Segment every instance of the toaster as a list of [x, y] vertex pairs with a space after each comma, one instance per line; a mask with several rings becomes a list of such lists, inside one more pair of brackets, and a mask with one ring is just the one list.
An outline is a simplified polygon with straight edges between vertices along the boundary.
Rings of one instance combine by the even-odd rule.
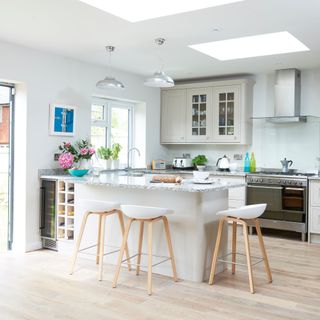
[[181, 157], [177, 157], [173, 159], [172, 167], [174, 168], [185, 169], [190, 169], [194, 167], [192, 163], [192, 159], [190, 158]]

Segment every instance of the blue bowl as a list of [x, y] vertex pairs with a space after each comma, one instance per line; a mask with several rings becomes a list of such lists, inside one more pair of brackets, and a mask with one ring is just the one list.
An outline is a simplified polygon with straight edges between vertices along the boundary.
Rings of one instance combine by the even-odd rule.
[[88, 173], [89, 170], [87, 169], [83, 170], [73, 169], [69, 169], [68, 172], [73, 176], [77, 177], [81, 177]]

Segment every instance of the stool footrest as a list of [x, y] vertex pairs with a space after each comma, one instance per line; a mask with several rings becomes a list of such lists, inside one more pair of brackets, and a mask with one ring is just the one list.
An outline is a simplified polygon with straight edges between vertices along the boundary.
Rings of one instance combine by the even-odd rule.
[[[169, 260], [171, 260], [171, 258], [169, 257], [156, 255], [152, 255], [152, 257], [163, 258], [163, 260], [152, 265], [152, 267], [154, 267]], [[138, 253], [133, 255], [128, 258], [121, 261], [122, 264], [138, 256], [140, 255]], [[147, 267], [149, 266], [140, 264], [134, 263], [133, 263], [130, 261], [131, 265], [142, 267], [148, 268]], [[147, 256], [149, 255], [145, 253], [141, 253], [141, 255]]]
[[[226, 260], [223, 259], [226, 258], [226, 257], [232, 255], [232, 252], [223, 256], [219, 259], [216, 261], [221, 262], [236, 265], [248, 266], [246, 265], [248, 264], [244, 263], [234, 262]], [[253, 266], [265, 260], [261, 257], [253, 256], [250, 257], [259, 261], [257, 261], [251, 264], [251, 266]], [[237, 255], [246, 256], [245, 254], [241, 253], [234, 253]]]
[[[96, 243], [95, 245], [93, 245], [83, 248], [78, 251], [79, 253], [88, 255], [97, 256], [97, 253], [91, 253], [85, 252], [85, 251], [98, 246], [97, 245]], [[120, 248], [116, 246], [104, 245], [104, 247], [115, 248], [117, 249], [109, 252], [107, 252], [103, 254], [104, 256], [112, 254], [120, 251]]]

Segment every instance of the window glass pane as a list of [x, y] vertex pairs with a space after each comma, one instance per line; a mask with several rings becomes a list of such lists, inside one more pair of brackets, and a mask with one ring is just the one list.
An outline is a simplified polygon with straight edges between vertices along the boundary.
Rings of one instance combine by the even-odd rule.
[[111, 146], [115, 143], [119, 143], [121, 145], [122, 149], [120, 153], [119, 158], [121, 164], [126, 164], [127, 162], [128, 142], [129, 138], [128, 133], [129, 135], [129, 110], [125, 108], [112, 107], [111, 112]]
[[104, 106], [102, 105], [97, 105], [93, 104], [91, 110], [91, 117], [92, 121], [107, 120], [105, 119], [104, 118]]
[[93, 146], [96, 149], [102, 146], [106, 146], [106, 128], [104, 127], [92, 126], [91, 129], [91, 143]]
[[0, 86], [0, 104], [9, 104], [10, 100], [10, 94], [11, 88], [7, 87]]

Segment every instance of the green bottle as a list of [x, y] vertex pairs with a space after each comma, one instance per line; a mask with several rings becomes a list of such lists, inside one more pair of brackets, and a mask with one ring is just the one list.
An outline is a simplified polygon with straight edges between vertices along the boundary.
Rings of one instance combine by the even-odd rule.
[[250, 163], [250, 172], [252, 173], [256, 172], [256, 162], [253, 151], [251, 154]]

